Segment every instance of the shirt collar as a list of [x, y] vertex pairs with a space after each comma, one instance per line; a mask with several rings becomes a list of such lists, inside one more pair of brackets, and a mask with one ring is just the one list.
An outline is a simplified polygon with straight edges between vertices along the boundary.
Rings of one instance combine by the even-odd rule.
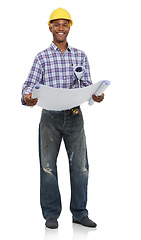
[[[50, 46], [51, 48], [51, 49], [55, 50], [55, 51], [59, 49], [54, 43], [53, 41]], [[71, 51], [71, 47], [68, 45], [67, 46], [67, 50], [70, 51]]]

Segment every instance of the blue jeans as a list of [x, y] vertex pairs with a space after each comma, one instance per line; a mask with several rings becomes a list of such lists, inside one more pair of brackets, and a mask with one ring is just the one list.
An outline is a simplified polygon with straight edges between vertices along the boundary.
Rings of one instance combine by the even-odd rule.
[[80, 107], [78, 107], [80, 113], [73, 115], [71, 110], [59, 111], [54, 111], [42, 110], [41, 120], [39, 127], [39, 146], [40, 168], [40, 199], [43, 216], [45, 219], [52, 218], [58, 218], [61, 212], [61, 198], [58, 185], [57, 172], [57, 168], [56, 164], [62, 138], [64, 141], [66, 150], [68, 155], [69, 163], [70, 176], [71, 188], [71, 196], [70, 209], [74, 218], [79, 219], [85, 216], [88, 216], [88, 212], [86, 208], [87, 198], [88, 171], [88, 164], [86, 144], [86, 140], [84, 130], [83, 118], [82, 113]]

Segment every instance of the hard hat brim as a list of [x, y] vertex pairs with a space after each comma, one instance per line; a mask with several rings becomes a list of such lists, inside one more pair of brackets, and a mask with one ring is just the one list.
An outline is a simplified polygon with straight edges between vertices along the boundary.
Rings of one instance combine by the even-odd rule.
[[55, 20], [62, 19], [68, 20], [70, 22], [69, 26], [70, 28], [73, 24], [73, 21], [69, 19], [63, 18], [56, 18], [58, 19], [53, 19], [49, 21], [48, 22], [48, 26], [51, 27], [51, 23], [50, 22]]

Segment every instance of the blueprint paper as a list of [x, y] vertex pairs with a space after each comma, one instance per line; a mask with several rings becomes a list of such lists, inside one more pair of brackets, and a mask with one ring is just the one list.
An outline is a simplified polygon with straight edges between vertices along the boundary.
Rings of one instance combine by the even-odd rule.
[[97, 90], [98, 90], [104, 81], [100, 81], [95, 84], [87, 87], [72, 89], [56, 88], [50, 87], [46, 85], [39, 84], [36, 86], [35, 87], [33, 91], [32, 98], [38, 98], [38, 100], [37, 104], [38, 106], [47, 110], [53, 110], [58, 111], [70, 109], [76, 106], [78, 106], [85, 102], [90, 100], [93, 94], [95, 94]]

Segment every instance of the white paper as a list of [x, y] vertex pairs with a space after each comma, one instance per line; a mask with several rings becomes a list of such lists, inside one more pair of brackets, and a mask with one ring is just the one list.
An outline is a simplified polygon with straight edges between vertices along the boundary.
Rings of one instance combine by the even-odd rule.
[[[32, 98], [38, 98], [37, 106], [38, 104], [38, 106], [47, 110], [55, 110], [57, 111], [70, 109], [76, 106], [78, 106], [87, 101], [90, 101], [91, 98], [93, 94], [94, 94], [98, 91], [105, 81], [100, 81], [95, 84], [87, 87], [72, 89], [58, 88], [48, 87], [50, 86], [40, 84], [34, 88], [32, 96]], [[108, 81], [110, 85], [110, 83], [108, 80], [107, 83]]]

